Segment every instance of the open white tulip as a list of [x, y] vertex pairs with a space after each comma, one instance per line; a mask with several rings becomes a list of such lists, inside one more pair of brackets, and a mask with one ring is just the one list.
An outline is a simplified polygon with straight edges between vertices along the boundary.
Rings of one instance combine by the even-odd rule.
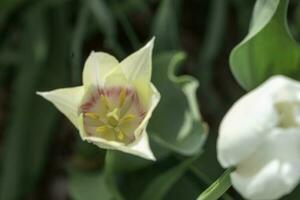
[[217, 145], [218, 159], [223, 167], [235, 167], [235, 171], [231, 175], [231, 180], [235, 189], [239, 191], [244, 198], [249, 199], [259, 199], [264, 200], [277, 199], [290, 192], [297, 186], [300, 176], [300, 83], [283, 76], [274, 76], [257, 88], [247, 94], [235, 103], [228, 112], [221, 123]]
[[38, 94], [53, 103], [75, 126], [79, 130], [81, 138], [102, 148], [119, 150], [131, 154], [133, 154], [147, 159], [156, 160], [150, 148], [148, 138], [146, 131], [146, 127], [154, 109], [157, 105], [160, 99], [160, 94], [150, 81], [152, 68], [152, 54], [154, 37], [148, 44], [119, 63], [116, 58], [106, 53], [100, 52], [92, 52], [86, 60], [83, 72], [83, 85], [78, 87], [58, 89], [48, 92], [38, 92]]

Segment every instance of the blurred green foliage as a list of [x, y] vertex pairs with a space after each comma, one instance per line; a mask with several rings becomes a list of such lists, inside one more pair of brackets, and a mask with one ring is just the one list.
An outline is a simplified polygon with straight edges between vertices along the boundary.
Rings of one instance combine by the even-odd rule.
[[[93, 200], [126, 199], [130, 200], [195, 199], [223, 172], [216, 159], [215, 147], [218, 125], [227, 108], [244, 92], [235, 81], [230, 71], [228, 62], [230, 50], [246, 35], [253, 7], [255, 1], [223, 0], [200, 1], [164, 0], [0, 0], [0, 122], [1, 140], [0, 157], [0, 200], [17, 200], [21, 199], [44, 200]], [[153, 81], [162, 95], [162, 99], [151, 120], [148, 129], [151, 141], [151, 146], [158, 159], [155, 163], [119, 152], [111, 151], [107, 152], [92, 145], [81, 141], [77, 132], [67, 120], [51, 105], [36, 95], [35, 92], [80, 85], [83, 64], [91, 50], [109, 52], [120, 60], [143, 45], [153, 34], [156, 38], [153, 61]], [[295, 38], [300, 39], [300, 25], [299, 20], [300, 4], [295, 0], [290, 2], [289, 19], [291, 30]], [[241, 199], [234, 190], [230, 190], [222, 199]], [[287, 199], [298, 199], [299, 188]]]
[[245, 38], [232, 52], [230, 58], [231, 69], [236, 78], [243, 87], [248, 90], [255, 88], [269, 77], [275, 74], [283, 74], [299, 80], [300, 71], [299, 67], [300, 57], [300, 46], [295, 41], [291, 35], [286, 21], [288, 0], [275, 0], [271, 1], [265, 0], [257, 1], [253, 13], [250, 27], [248, 35]]

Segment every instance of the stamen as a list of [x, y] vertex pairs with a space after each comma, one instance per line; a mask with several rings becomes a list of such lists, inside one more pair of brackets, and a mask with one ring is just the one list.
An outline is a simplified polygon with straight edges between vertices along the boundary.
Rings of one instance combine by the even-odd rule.
[[108, 131], [108, 129], [107, 125], [104, 125], [97, 127], [96, 130], [97, 133], [104, 134]]
[[98, 114], [90, 112], [86, 112], [88, 113], [85, 113], [85, 116], [90, 118], [94, 120], [99, 120], [99, 118], [100, 118]]
[[101, 95], [100, 98], [101, 104], [105, 105], [106, 110], [109, 110], [109, 104], [107, 98], [103, 95]]
[[122, 88], [120, 93], [119, 96], [119, 107], [121, 107], [125, 104], [124, 103], [126, 95], [126, 90], [123, 88]]
[[102, 138], [108, 141], [114, 141], [119, 142], [123, 144], [129, 144], [135, 140], [134, 133], [140, 122], [144, 117], [144, 111], [139, 102], [139, 100], [135, 90], [130, 88], [119, 86], [114, 87], [99, 89], [98, 90], [96, 95], [91, 95], [87, 102], [82, 105], [82, 111], [84, 118], [84, 122], [85, 130], [89, 132], [87, 133], [91, 136]]
[[130, 121], [136, 118], [135, 117], [135, 116], [131, 114], [129, 114], [125, 115], [121, 120], [120, 123], [125, 123]]
[[120, 140], [124, 140], [125, 136], [123, 132], [121, 130], [119, 133], [118, 131], [117, 138]]

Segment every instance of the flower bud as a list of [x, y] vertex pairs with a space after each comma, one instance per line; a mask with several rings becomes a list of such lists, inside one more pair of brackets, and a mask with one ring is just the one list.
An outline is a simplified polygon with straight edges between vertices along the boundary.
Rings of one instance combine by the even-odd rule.
[[297, 186], [300, 176], [300, 83], [283, 76], [274, 76], [257, 88], [247, 94], [237, 101], [230, 109], [221, 122], [217, 144], [218, 160], [224, 168], [235, 167], [235, 171], [231, 175], [232, 184], [241, 194], [245, 199], [277, 199], [290, 192]]

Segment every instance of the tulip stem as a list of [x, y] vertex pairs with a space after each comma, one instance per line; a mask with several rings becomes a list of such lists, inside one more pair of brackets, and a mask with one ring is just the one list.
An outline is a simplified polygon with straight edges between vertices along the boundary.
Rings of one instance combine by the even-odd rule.
[[233, 168], [229, 168], [213, 183], [203, 192], [200, 195], [197, 199], [198, 200], [216, 200], [218, 199], [231, 187], [230, 174], [233, 170]]

